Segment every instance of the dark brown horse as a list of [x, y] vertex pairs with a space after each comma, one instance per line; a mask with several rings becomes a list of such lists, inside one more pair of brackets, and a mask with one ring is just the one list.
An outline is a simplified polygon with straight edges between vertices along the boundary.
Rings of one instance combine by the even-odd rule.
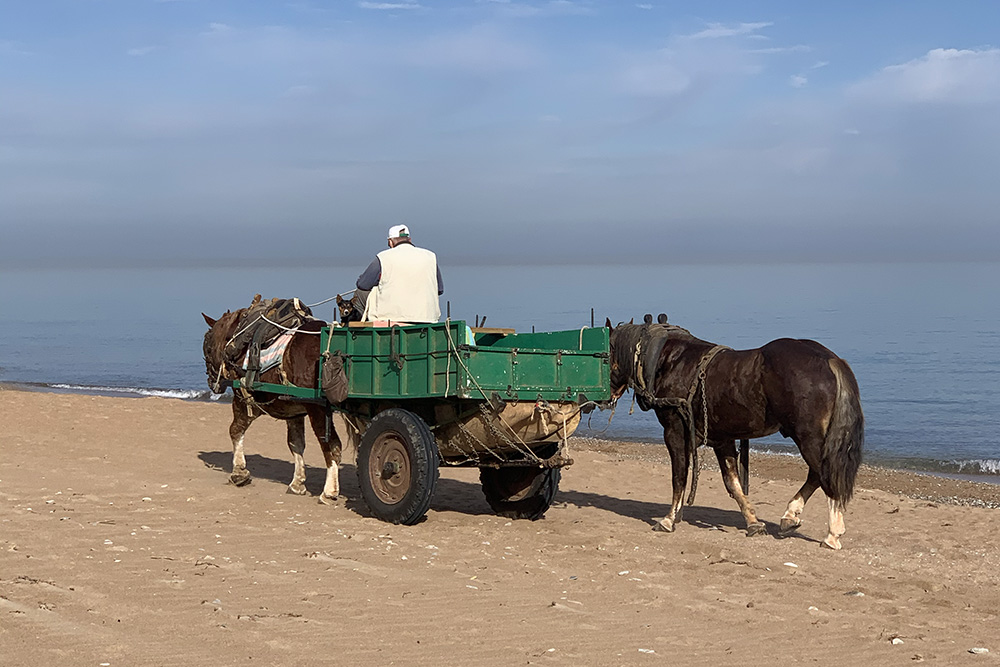
[[691, 461], [700, 443], [714, 448], [728, 493], [736, 500], [747, 523], [747, 535], [763, 534], [766, 530], [738, 483], [736, 439], [763, 437], [778, 432], [794, 441], [810, 469], [805, 482], [788, 504], [780, 525], [780, 533], [789, 533], [801, 525], [800, 514], [817, 487], [823, 490], [829, 500], [829, 532], [823, 543], [833, 549], [841, 549], [840, 537], [845, 531], [843, 512], [853, 493], [856, 474], [862, 459], [864, 424], [857, 382], [848, 364], [824, 346], [811, 340], [778, 339], [752, 350], [734, 350], [695, 338], [682, 328], [666, 324], [652, 324], [649, 315], [644, 325], [624, 324], [611, 328], [611, 388], [614, 402], [630, 387], [642, 409], [653, 409], [662, 427], [671, 462], [673, 495], [670, 513], [654, 527], [671, 533], [679, 519]]
[[[246, 467], [243, 445], [244, 434], [255, 419], [264, 414], [287, 422], [287, 443], [295, 462], [295, 470], [287, 492], [299, 495], [306, 495], [304, 453], [305, 446], [305, 420], [307, 416], [321, 447], [327, 468], [326, 479], [319, 501], [331, 505], [339, 495], [339, 469], [342, 453], [342, 444], [335, 428], [328, 427], [326, 410], [321, 406], [308, 403], [297, 403], [259, 392], [247, 396], [235, 390], [232, 404], [233, 420], [229, 428], [233, 451], [233, 467], [230, 482], [240, 487], [250, 482], [251, 476]], [[281, 373], [292, 384], [304, 387], [316, 386], [320, 354], [320, 337], [318, 333], [325, 323], [319, 320], [309, 320], [302, 325], [299, 333], [295, 333], [285, 349], [281, 365], [264, 372], [259, 377], [261, 382], [282, 383]], [[244, 308], [233, 312], [228, 311], [216, 320], [202, 313], [209, 329], [204, 338], [204, 354], [209, 387], [219, 394], [241, 375], [241, 369], [234, 367], [226, 350], [227, 344], [239, 330], [246, 326], [245, 316], [250, 309]]]

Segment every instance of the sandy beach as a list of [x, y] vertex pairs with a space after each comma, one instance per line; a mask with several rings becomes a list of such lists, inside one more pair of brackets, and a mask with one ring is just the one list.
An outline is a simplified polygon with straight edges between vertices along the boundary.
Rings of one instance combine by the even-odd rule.
[[119, 398], [0, 390], [0, 665], [392, 665], [689, 665], [998, 664], [1000, 652], [1000, 487], [864, 467], [847, 517], [841, 552], [819, 547], [826, 532], [826, 502], [820, 491], [805, 508], [803, 527], [795, 537], [777, 538], [777, 521], [806, 473], [800, 459], [752, 455], [750, 493], [769, 534], [748, 539], [736, 504], [727, 496], [708, 451], [697, 498], [673, 535], [651, 531], [652, 518], [664, 516], [669, 498], [669, 465], [662, 447], [575, 439], [555, 504], [540, 522], [510, 521], [491, 514], [474, 469], [444, 469], [426, 520], [412, 527], [389, 525], [371, 517], [361, 499], [351, 452], [341, 472], [343, 498], [333, 507], [316, 502], [323, 483], [322, 457], [314, 440], [307, 445], [309, 497], [284, 493], [293, 470], [282, 423], [262, 417], [249, 431], [245, 448], [254, 483], [240, 489], [230, 485], [229, 405], [156, 398]]

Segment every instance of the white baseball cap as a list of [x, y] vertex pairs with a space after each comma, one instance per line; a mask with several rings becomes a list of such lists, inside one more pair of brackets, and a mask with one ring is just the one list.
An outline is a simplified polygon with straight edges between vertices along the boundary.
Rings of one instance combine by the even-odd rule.
[[410, 235], [409, 228], [405, 225], [396, 225], [389, 228], [388, 233], [388, 239], [398, 238], [401, 237], [408, 238]]

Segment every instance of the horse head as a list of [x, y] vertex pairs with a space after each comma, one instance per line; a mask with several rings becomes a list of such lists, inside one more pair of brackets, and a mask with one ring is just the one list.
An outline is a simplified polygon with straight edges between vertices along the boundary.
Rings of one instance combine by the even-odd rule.
[[626, 349], [628, 345], [624, 340], [630, 330], [637, 328], [631, 323], [621, 323], [617, 326], [612, 326], [610, 319], [606, 319], [605, 327], [609, 330], [610, 354], [610, 380], [611, 396], [610, 403], [614, 405], [629, 387], [631, 371], [634, 363], [631, 358], [627, 358]]
[[240, 317], [245, 309], [241, 309], [234, 312], [228, 310], [216, 320], [202, 313], [203, 317], [209, 328], [204, 337], [203, 349], [209, 388], [216, 394], [225, 392], [225, 385], [222, 381], [235, 379], [226, 375], [225, 358], [225, 349], [228, 341], [238, 325]]

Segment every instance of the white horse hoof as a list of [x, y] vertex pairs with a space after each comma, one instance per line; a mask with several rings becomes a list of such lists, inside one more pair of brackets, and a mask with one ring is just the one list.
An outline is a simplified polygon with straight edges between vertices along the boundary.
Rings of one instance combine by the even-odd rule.
[[338, 496], [328, 496], [322, 493], [318, 498], [318, 503], [330, 506], [336, 505], [339, 498]]
[[307, 494], [308, 492], [304, 485], [299, 486], [289, 485], [287, 488], [286, 493], [289, 494], [302, 496]]
[[822, 543], [822, 545], [828, 548], [835, 550], [841, 550], [842, 546], [839, 538], [832, 535], [828, 535], [826, 539]]

